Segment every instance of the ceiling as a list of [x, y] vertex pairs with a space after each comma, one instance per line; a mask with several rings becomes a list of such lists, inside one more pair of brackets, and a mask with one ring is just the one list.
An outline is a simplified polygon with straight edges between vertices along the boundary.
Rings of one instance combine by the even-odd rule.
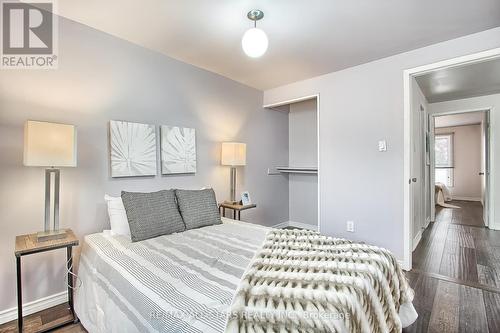
[[462, 126], [466, 125], [479, 124], [482, 122], [484, 112], [483, 111], [479, 112], [472, 112], [441, 116], [435, 117], [435, 128], [446, 127]]
[[[448, 0], [283, 0], [141, 0], [58, 0], [58, 13], [65, 17], [164, 54], [262, 90], [323, 74], [465, 35], [500, 26], [500, 0], [470, 0], [466, 1]], [[253, 8], [264, 10], [265, 18], [257, 24], [269, 35], [269, 50], [262, 58], [252, 59], [244, 54], [241, 48], [241, 36], [252, 24], [246, 17], [246, 13]]]
[[417, 82], [426, 98], [429, 103], [440, 102], [491, 94], [500, 93], [500, 58], [488, 61], [434, 71], [418, 77], [416, 77]]

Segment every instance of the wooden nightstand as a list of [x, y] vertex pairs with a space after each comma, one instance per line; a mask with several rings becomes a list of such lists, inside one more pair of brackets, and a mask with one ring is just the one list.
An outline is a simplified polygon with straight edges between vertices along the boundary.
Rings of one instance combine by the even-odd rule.
[[[249, 209], [255, 208], [258, 206], [255, 204], [244, 205], [240, 204], [233, 204], [224, 202], [219, 204], [219, 211], [221, 214], [221, 216], [225, 216], [225, 210], [228, 209], [232, 209], [233, 211], [233, 219], [241, 220], [241, 211]], [[221, 212], [222, 209], [222, 214]]]
[[18, 313], [18, 326], [19, 332], [22, 332], [23, 324], [22, 301], [21, 265], [21, 257], [27, 255], [59, 249], [66, 248], [67, 252], [68, 286], [68, 302], [73, 315], [73, 319], [62, 322], [53, 327], [43, 329], [39, 332], [45, 332], [72, 323], [76, 323], [78, 319], [74, 312], [73, 305], [73, 280], [72, 247], [78, 245], [79, 241], [76, 237], [71, 229], [66, 229], [67, 237], [62, 239], [58, 239], [41, 242], [37, 242], [37, 233], [17, 236], [16, 237], [15, 251], [17, 274], [17, 291]]

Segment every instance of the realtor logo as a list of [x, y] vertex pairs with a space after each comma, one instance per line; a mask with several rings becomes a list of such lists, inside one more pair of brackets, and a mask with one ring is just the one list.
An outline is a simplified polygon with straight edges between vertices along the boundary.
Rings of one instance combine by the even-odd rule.
[[53, 13], [54, 2], [26, 2], [1, 1], [1, 35], [2, 39], [1, 64], [1, 68], [21, 68], [25, 69], [34, 68], [42, 68], [44, 69], [57, 67], [56, 42], [57, 22], [56, 17]]

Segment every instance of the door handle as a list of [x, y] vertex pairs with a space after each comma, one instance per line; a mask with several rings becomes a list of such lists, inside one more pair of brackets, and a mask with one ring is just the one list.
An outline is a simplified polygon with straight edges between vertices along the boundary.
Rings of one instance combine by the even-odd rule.
[[484, 176], [486, 174], [483, 172], [479, 172], [480, 177], [481, 176]]

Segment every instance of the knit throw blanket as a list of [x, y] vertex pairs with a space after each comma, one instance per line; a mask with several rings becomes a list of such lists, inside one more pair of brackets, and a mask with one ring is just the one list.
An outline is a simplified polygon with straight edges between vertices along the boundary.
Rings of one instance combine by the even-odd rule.
[[388, 250], [351, 241], [323, 236], [316, 232], [303, 230], [270, 230], [262, 248], [256, 255], [243, 276], [231, 306], [226, 332], [230, 333], [239, 332], [251, 333], [320, 332], [402, 332], [401, 321], [398, 315], [401, 304], [413, 301], [413, 293], [396, 259]]

